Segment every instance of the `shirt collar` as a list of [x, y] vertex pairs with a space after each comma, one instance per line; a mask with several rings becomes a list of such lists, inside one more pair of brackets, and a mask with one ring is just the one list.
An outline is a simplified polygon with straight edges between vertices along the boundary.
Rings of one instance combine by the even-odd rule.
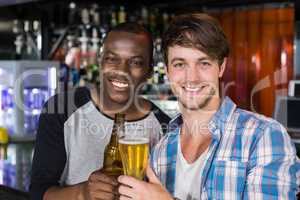
[[231, 119], [234, 112], [236, 108], [236, 104], [228, 97], [226, 96], [223, 100], [221, 105], [218, 110], [213, 116], [208, 125], [208, 127], [212, 134], [214, 139], [219, 139], [221, 135], [225, 130], [226, 123]]
[[[236, 104], [228, 97], [226, 96], [222, 101], [221, 105], [218, 110], [213, 116], [208, 125], [208, 127], [212, 134], [213, 138], [218, 139], [219, 139], [221, 135], [220, 134], [224, 132], [226, 123], [230, 120], [236, 108]], [[183, 121], [182, 119], [182, 115], [178, 114], [174, 119], [170, 121], [169, 126], [169, 131], [167, 132], [179, 133], [178, 129], [181, 125]]]

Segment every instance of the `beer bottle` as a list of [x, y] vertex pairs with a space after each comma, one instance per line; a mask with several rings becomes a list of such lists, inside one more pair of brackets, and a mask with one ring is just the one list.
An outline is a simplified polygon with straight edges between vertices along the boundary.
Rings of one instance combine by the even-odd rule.
[[103, 168], [104, 172], [108, 175], [114, 176], [118, 176], [123, 174], [123, 169], [122, 162], [118, 146], [118, 137], [125, 133], [125, 129], [124, 125], [125, 119], [125, 114], [117, 113], [115, 116], [114, 123], [112, 131], [111, 138], [109, 143], [106, 147], [104, 153], [104, 159]]

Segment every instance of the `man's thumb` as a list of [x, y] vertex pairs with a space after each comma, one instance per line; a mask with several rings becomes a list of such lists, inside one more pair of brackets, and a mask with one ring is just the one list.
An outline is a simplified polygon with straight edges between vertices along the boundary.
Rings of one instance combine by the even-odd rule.
[[148, 178], [150, 183], [159, 184], [161, 185], [161, 183], [159, 179], [158, 179], [150, 166], [151, 165], [148, 165], [146, 171], [146, 175]]

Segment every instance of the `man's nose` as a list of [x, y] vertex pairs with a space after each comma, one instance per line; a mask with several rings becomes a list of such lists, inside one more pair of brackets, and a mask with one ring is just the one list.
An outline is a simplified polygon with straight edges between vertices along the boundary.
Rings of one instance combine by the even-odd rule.
[[186, 68], [185, 72], [185, 76], [186, 80], [194, 82], [194, 81], [196, 82], [201, 80], [201, 75], [199, 71], [196, 66], [190, 66]]
[[125, 60], [124, 60], [120, 62], [119, 67], [118, 67], [120, 71], [122, 71], [126, 73], [129, 73], [129, 65], [127, 61]]

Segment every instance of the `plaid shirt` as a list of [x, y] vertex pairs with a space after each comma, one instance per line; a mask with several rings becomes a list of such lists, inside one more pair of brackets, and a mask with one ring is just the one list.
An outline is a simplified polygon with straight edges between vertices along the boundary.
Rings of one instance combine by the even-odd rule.
[[[209, 147], [209, 153], [206, 159], [202, 177], [202, 185], [198, 186], [201, 191], [201, 199], [226, 199], [230, 200], [239, 199], [296, 199], [296, 195], [300, 180], [300, 161], [296, 156], [296, 152], [293, 144], [284, 127], [274, 120], [260, 115], [236, 108], [236, 106], [227, 96], [223, 101], [219, 109], [214, 115], [209, 123], [208, 127], [212, 136], [212, 141]], [[177, 147], [180, 130], [179, 126], [183, 122], [180, 115], [170, 123], [171, 131], [163, 137], [153, 150], [150, 158], [151, 166], [162, 183], [170, 193], [174, 195], [176, 174]]]

